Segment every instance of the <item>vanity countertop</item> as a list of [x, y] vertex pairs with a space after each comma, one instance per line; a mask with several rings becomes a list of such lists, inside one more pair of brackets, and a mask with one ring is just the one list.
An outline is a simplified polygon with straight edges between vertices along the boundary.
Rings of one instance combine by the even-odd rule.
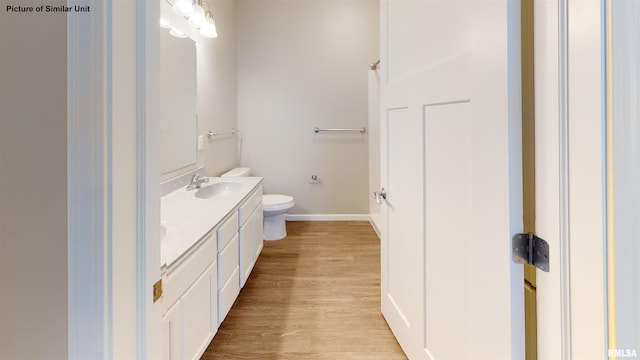
[[162, 228], [161, 251], [161, 261], [162, 271], [166, 271], [181, 260], [186, 253], [192, 248], [213, 228], [217, 226], [255, 189], [262, 183], [262, 177], [245, 177], [231, 178], [209, 177], [209, 183], [203, 184], [202, 188], [221, 182], [227, 182], [240, 183], [240, 188], [225, 192], [208, 199], [203, 199], [196, 197], [197, 189], [188, 191], [183, 187], [166, 195], [161, 198], [161, 224]]

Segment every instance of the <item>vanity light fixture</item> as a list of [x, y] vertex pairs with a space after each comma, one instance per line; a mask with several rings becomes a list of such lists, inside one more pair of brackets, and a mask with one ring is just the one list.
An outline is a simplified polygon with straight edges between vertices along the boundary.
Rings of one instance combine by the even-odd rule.
[[[201, 35], [208, 38], [216, 38], [217, 34], [215, 22], [213, 17], [213, 13], [208, 2], [201, 0], [172, 0], [164, 0], [171, 5], [173, 11], [185, 17], [190, 25], [198, 29]], [[179, 37], [186, 37], [186, 34], [172, 26], [169, 22], [163, 19], [160, 19], [161, 27], [171, 29], [170, 33], [174, 36]]]
[[187, 16], [192, 12], [193, 8], [192, 4], [192, 0], [174, 0], [174, 2], [172, 8], [173, 11], [183, 16]]

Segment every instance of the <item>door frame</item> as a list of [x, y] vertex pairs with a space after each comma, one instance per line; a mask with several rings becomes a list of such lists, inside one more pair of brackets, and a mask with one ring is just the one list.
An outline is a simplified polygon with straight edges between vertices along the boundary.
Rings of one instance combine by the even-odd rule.
[[535, 2], [536, 126], [536, 233], [550, 243], [550, 273], [537, 271], [538, 311], [538, 355], [542, 358], [602, 358], [607, 356], [606, 301], [606, 175], [605, 132], [604, 9], [603, 0], [551, 0]]
[[[130, 2], [110, 0], [88, 0], [77, 4], [90, 6], [91, 16], [67, 16], [68, 180], [68, 271], [69, 337], [68, 346], [70, 359], [98, 358], [160, 358], [161, 306], [152, 302], [152, 284], [160, 278], [159, 207], [160, 196], [159, 127], [154, 120], [157, 101], [157, 80], [159, 44], [159, 3], [141, 0]], [[68, 6], [74, 6], [76, 1], [69, 1]]]
[[[521, 0], [521, 42], [522, 84], [522, 156], [523, 178], [523, 232], [528, 233], [535, 233], [535, 213], [536, 209], [535, 198], [535, 97], [534, 40], [534, 0]], [[532, 265], [524, 264], [525, 326], [525, 359], [530, 360], [537, 360], [536, 291], [536, 268]]]

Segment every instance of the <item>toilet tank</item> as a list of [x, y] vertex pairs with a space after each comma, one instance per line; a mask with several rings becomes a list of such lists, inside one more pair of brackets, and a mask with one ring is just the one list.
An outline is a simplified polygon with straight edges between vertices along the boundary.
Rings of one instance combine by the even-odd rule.
[[249, 176], [250, 170], [250, 168], [246, 167], [237, 167], [239, 168], [234, 168], [227, 172], [221, 175], [221, 177], [244, 177]]

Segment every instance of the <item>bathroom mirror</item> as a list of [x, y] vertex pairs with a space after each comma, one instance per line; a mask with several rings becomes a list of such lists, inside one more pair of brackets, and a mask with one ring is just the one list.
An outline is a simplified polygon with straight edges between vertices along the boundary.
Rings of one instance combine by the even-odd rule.
[[168, 29], [161, 29], [160, 52], [161, 56], [160, 67], [160, 100], [161, 142], [161, 172], [164, 174], [197, 163], [197, 105], [196, 90], [197, 86], [196, 63], [196, 43], [188, 37], [180, 38], [170, 35]]

